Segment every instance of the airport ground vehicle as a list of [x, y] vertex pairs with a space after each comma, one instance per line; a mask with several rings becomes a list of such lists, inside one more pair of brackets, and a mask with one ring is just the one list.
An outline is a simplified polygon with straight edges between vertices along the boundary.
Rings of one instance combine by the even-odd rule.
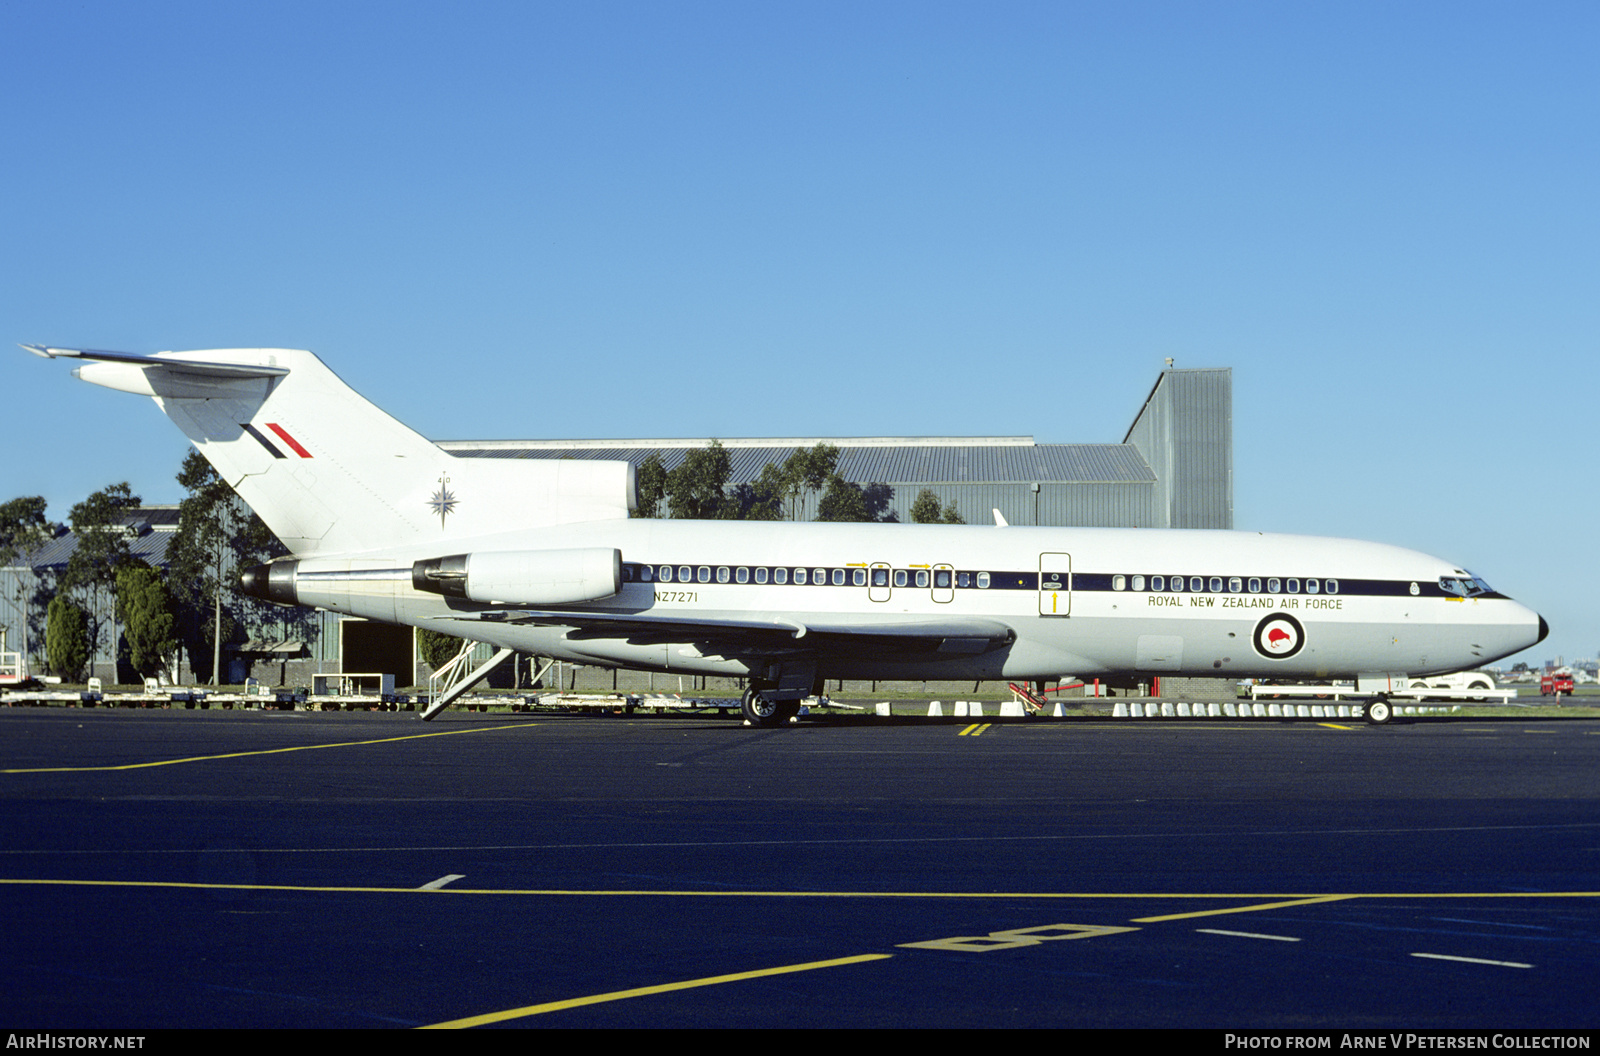
[[[1496, 688], [1496, 682], [1492, 676], [1482, 671], [1464, 671], [1408, 680], [1408, 688], [1414, 690], [1426, 690], [1430, 689], [1444, 691], [1453, 696], [1474, 691], [1490, 692]], [[1488, 698], [1482, 696], [1468, 697], [1468, 699], [1483, 700]]]
[[1574, 679], [1571, 671], [1563, 672], [1559, 671], [1543, 675], [1541, 679], [1540, 690], [1542, 695], [1559, 697], [1564, 694], [1570, 697], [1574, 690]]

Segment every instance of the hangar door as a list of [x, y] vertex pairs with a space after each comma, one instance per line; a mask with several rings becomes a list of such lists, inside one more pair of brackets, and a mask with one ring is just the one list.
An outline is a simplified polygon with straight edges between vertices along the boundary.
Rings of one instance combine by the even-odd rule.
[[1042, 616], [1069, 616], [1071, 601], [1071, 556], [1063, 553], [1041, 553], [1040, 558], [1039, 587], [1039, 611]]
[[393, 674], [396, 687], [414, 685], [416, 678], [413, 657], [413, 631], [412, 627], [364, 620], [357, 618], [345, 618], [340, 621], [340, 672], [346, 674]]

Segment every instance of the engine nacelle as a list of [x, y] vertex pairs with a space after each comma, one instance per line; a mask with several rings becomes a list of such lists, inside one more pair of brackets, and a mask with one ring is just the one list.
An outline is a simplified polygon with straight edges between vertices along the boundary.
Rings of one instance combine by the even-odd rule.
[[598, 600], [617, 594], [622, 587], [621, 552], [613, 548], [584, 548], [562, 550], [492, 551], [421, 560], [413, 564], [412, 585], [417, 590], [484, 603], [528, 605], [564, 604]]

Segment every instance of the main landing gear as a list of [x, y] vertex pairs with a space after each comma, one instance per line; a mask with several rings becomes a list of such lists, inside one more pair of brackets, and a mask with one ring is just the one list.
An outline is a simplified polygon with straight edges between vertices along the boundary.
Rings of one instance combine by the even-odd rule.
[[742, 696], [741, 707], [744, 718], [751, 726], [770, 727], [781, 725], [798, 715], [800, 707], [800, 699], [778, 700], [776, 687], [752, 683]]

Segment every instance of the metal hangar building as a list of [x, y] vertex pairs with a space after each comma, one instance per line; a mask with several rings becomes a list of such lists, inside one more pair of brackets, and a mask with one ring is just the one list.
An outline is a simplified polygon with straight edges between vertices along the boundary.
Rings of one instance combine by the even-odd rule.
[[[786, 460], [794, 451], [825, 442], [839, 447], [837, 473], [853, 484], [887, 483], [894, 491], [889, 506], [901, 523], [910, 523], [910, 507], [922, 489], [931, 489], [946, 508], [953, 502], [967, 523], [988, 523], [995, 509], [1012, 525], [1231, 529], [1233, 525], [1231, 368], [1169, 369], [1162, 372], [1120, 443], [1082, 444], [1037, 443], [1032, 437], [929, 437], [721, 439], [731, 461], [730, 485], [755, 482], [765, 464]], [[707, 439], [447, 441], [438, 446], [460, 457], [543, 458], [627, 460], [636, 467], [656, 453], [670, 472], [692, 451], [712, 443]], [[799, 519], [814, 519], [819, 496], [809, 496]]]

